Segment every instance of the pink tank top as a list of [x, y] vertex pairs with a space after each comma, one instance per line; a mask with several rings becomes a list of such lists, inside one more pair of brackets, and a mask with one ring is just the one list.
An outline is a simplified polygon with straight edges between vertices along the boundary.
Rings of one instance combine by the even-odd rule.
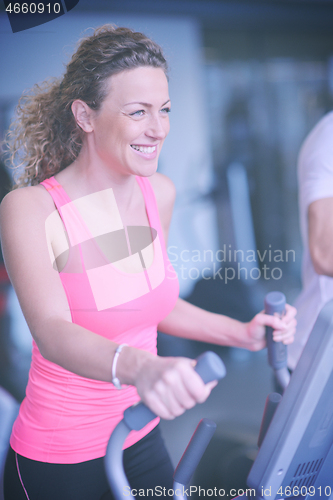
[[[128, 253], [106, 258], [96, 243], [99, 238], [92, 238], [80, 215], [64, 190], [52, 176], [41, 183], [48, 191], [52, 197], [64, 224], [70, 244], [70, 250], [66, 265], [59, 274], [67, 296], [73, 323], [80, 325], [119, 344], [124, 343], [156, 354], [157, 324], [172, 311], [178, 298], [179, 288], [177, 277], [167, 255], [154, 192], [148, 178], [136, 177], [144, 197], [150, 228], [135, 226], [124, 227], [110, 236], [117, 238], [117, 249], [126, 249], [127, 242]], [[32, 359], [25, 399], [21, 404], [19, 414], [13, 426], [10, 443], [16, 452], [30, 459], [52, 463], [77, 463], [104, 456], [110, 434], [122, 417], [123, 411], [140, 399], [134, 386], [125, 386], [120, 392], [110, 383], [85, 378], [68, 371], [42, 357], [35, 342], [33, 342]], [[132, 431], [125, 442], [124, 448], [132, 445], [143, 437], [157, 425], [159, 419], [155, 419], [140, 431]], [[113, 264], [119, 258], [129, 259], [142, 264], [142, 272], [126, 273]], [[153, 259], [149, 266], [145, 266], [148, 249], [144, 247], [145, 231], [151, 234], [150, 243], [153, 247]]]

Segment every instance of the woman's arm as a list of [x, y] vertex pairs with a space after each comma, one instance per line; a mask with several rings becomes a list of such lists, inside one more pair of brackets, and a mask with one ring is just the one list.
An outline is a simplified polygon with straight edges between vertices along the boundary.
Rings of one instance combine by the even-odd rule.
[[212, 343], [220, 345], [240, 347], [255, 351], [264, 348], [266, 344], [265, 339], [265, 326], [271, 326], [274, 330], [273, 337], [275, 341], [281, 341], [287, 344], [293, 342], [296, 325], [295, 314], [296, 316], [296, 309], [288, 304], [286, 306], [286, 314], [282, 320], [277, 317], [267, 315], [263, 313], [259, 313], [248, 323], [243, 323], [234, 319], [218, 314], [212, 313], [195, 306], [179, 298], [175, 307], [171, 313], [163, 320], [159, 323], [158, 328], [161, 332], [180, 337]]
[[[72, 323], [69, 305], [58, 273], [51, 264], [45, 231], [45, 221], [55, 210], [51, 197], [42, 186], [33, 186], [13, 191], [4, 198], [0, 208], [0, 224], [2, 245], [6, 267], [31, 333], [43, 357], [65, 369], [84, 377], [103, 381], [112, 382], [111, 368], [117, 344], [78, 325]], [[116, 374], [121, 383], [135, 385], [141, 397], [153, 411], [164, 418], [173, 418], [207, 398], [214, 384], [205, 385], [193, 369], [193, 361], [186, 358], [162, 358], [132, 347], [125, 347], [119, 357]]]
[[[222, 345], [246, 348], [255, 351], [264, 348], [266, 344], [265, 337], [265, 325], [274, 327], [273, 337], [275, 341], [281, 341], [287, 344], [293, 342], [296, 328], [296, 308], [286, 304], [286, 313], [282, 321], [278, 318], [261, 313], [257, 314], [250, 322], [244, 323], [225, 316], [208, 312], [179, 298], [174, 309], [157, 327], [161, 332], [180, 337]], [[151, 179], [158, 205], [159, 213], [166, 243], [175, 199], [175, 188], [171, 180], [160, 174], [155, 174]]]
[[309, 246], [312, 262], [315, 270], [318, 274], [333, 277], [333, 202], [333, 198], [322, 198], [324, 199], [317, 200], [310, 204], [308, 211], [308, 232]]

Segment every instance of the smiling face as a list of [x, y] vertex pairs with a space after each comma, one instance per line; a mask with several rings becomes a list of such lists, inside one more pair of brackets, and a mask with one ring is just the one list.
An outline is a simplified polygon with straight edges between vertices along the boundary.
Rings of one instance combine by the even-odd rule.
[[99, 160], [108, 167], [123, 175], [133, 174], [143, 176], [149, 176], [156, 172], [159, 155], [164, 141], [169, 131], [169, 119], [170, 103], [167, 79], [163, 69], [146, 66], [124, 71], [111, 77], [109, 81], [109, 91], [99, 111], [92, 113], [92, 131], [89, 138], [89, 142]]

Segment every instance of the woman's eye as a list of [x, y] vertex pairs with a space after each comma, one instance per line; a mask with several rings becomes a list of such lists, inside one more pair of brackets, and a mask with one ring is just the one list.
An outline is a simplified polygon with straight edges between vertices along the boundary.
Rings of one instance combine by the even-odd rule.
[[144, 114], [144, 110], [139, 110], [137, 111], [136, 111], [130, 114], [130, 116], [142, 116]]
[[164, 108], [163, 107], [162, 112], [166, 113], [170, 113], [171, 112], [171, 108], [169, 107], [165, 107], [167, 108]]

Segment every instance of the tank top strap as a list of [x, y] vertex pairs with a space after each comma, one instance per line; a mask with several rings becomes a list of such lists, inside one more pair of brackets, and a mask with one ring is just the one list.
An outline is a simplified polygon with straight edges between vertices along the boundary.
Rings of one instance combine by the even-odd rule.
[[153, 188], [148, 178], [136, 176], [136, 179], [140, 186], [145, 200], [146, 208], [149, 218], [150, 226], [157, 230], [158, 234], [159, 234], [162, 241], [164, 244], [164, 237], [159, 215], [157, 202]]
[[54, 202], [58, 210], [64, 205], [71, 203], [72, 200], [69, 197], [63, 188], [56, 180], [53, 175], [52, 177], [41, 182], [40, 184], [44, 186], [47, 191], [48, 191]]
[[79, 243], [86, 240], [92, 239], [92, 236], [79, 211], [62, 186], [57, 181], [54, 177], [52, 177], [41, 182], [40, 184], [44, 186], [51, 196], [66, 230], [71, 246], [75, 246]]

